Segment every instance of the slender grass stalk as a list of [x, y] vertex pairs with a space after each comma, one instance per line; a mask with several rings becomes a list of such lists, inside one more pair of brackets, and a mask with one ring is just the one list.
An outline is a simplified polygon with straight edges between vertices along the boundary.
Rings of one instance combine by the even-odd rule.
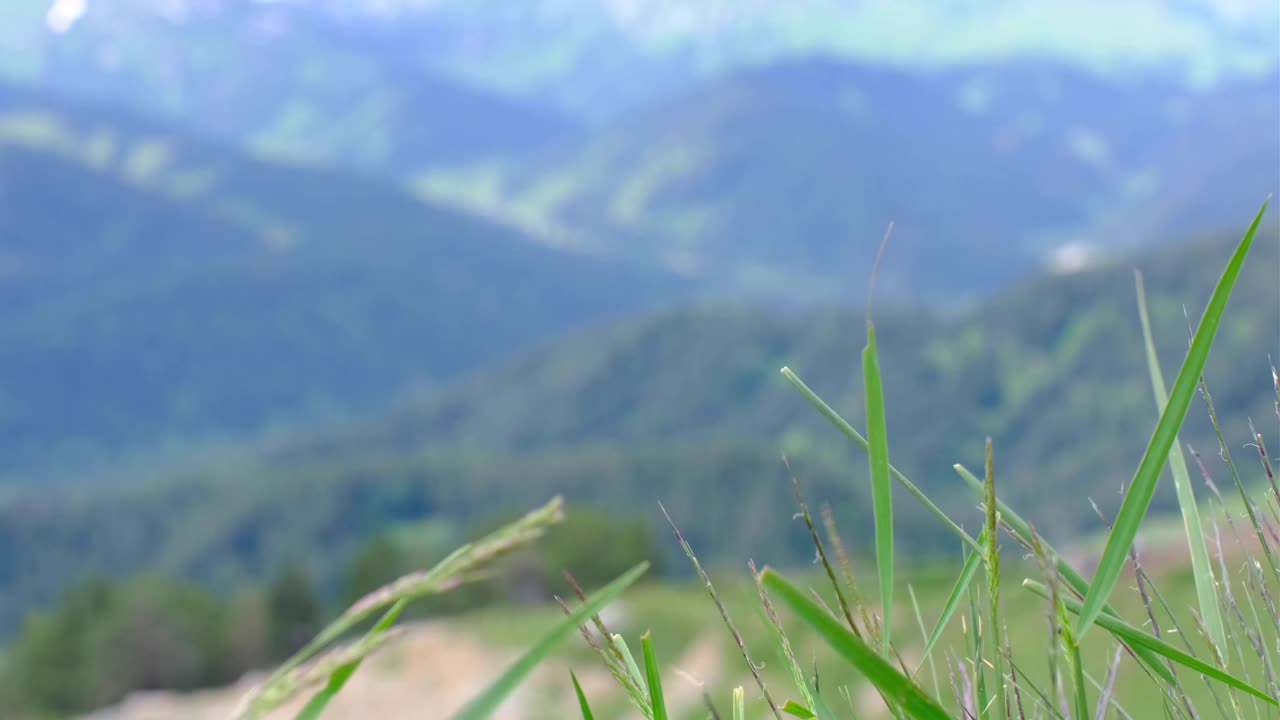
[[[624, 667], [628, 675], [632, 677], [634, 682], [643, 686], [644, 682], [644, 678], [623, 636], [619, 634], [614, 634], [613, 641], [622, 653]], [[652, 709], [651, 703], [646, 703], [650, 705], [650, 713]]]
[[571, 671], [570, 673], [572, 682], [579, 705], [583, 720], [594, 720], [594, 716], [592, 712], [584, 692], [575, 674]]
[[777, 643], [780, 655], [792, 673], [793, 681], [804, 700], [805, 708], [812, 713], [819, 706], [800, 666], [790, 642], [785, 632], [753, 561], [749, 561], [748, 565], [757, 588], [762, 607], [765, 611], [768, 623]]
[[642, 649], [645, 662], [646, 675], [650, 697], [650, 702], [654, 720], [668, 720], [668, 715], [661, 680], [659, 664], [652, 643], [651, 634], [647, 631], [642, 637]]
[[[961, 572], [948, 596], [938, 620], [932, 631], [928, 636], [923, 653], [923, 659], [929, 659], [934, 648], [959, 605], [961, 600], [966, 594], [979, 566], [980, 558], [976, 551], [968, 551]], [[980, 541], [985, 540], [986, 534], [985, 530], [979, 536]]]
[[700, 564], [690, 545], [684, 538], [664, 507], [659, 503], [665, 518], [675, 534], [680, 545], [702, 579], [713, 602], [719, 611], [724, 622], [734, 639], [742, 656], [761, 691], [776, 720], [782, 720], [781, 714], [755, 664], [751, 659], [744, 640], [734, 624], [724, 604], [717, 593], [711, 580]]
[[[543, 506], [478, 541], [458, 548], [429, 570], [411, 573], [361, 598], [268, 676], [266, 680], [243, 699], [232, 715], [239, 720], [251, 720], [262, 717], [298, 692], [298, 669], [332, 643], [379, 610], [391, 608], [382, 618], [389, 624], [407, 603], [415, 599], [452, 590], [467, 580], [477, 568], [506, 553], [529, 544], [543, 535], [547, 528], [563, 519], [563, 498], [557, 496]], [[340, 688], [359, 664], [357, 656], [332, 669], [339, 676], [330, 680]], [[315, 701], [322, 707], [327, 698]]]
[[1004, 654], [1009, 663], [1010, 684], [1012, 688], [1015, 702], [1015, 706], [1019, 720], [1026, 720], [1026, 716], [1022, 700], [1020, 688], [1011, 646], [1007, 629], [1004, 634], [1005, 645]]
[[[1098, 625], [1109, 631], [1119, 639], [1147, 648], [1175, 662], [1201, 674], [1260, 698], [1272, 705], [1280, 707], [1276, 699], [1236, 677], [1218, 668], [1172, 646], [1128, 624], [1105, 615], [1099, 615]], [[1023, 586], [1041, 597], [1049, 598], [1049, 594], [1045, 586], [1030, 580], [1023, 580]], [[1070, 612], [1078, 614], [1082, 608], [1082, 603], [1070, 598], [1063, 598], [1062, 602]]]
[[1000, 720], [1007, 720], [1009, 711], [1008, 699], [1006, 693], [1003, 663], [999, 650], [1002, 644], [1000, 635], [999, 612], [999, 559], [997, 514], [992, 441], [989, 436], [986, 440], [985, 483], [986, 492], [984, 502], [986, 518], [986, 524], [983, 531], [986, 536], [986, 560], [985, 565], [988, 576], [988, 595], [992, 652], [996, 681], [995, 691], [996, 717]]
[[[1280, 581], [1280, 567], [1273, 553], [1263, 528], [1263, 520], [1259, 519], [1255, 504], [1245, 488], [1231, 454], [1229, 446], [1223, 435], [1212, 396], [1209, 391], [1203, 375], [1200, 380], [1200, 393], [1205, 402], [1209, 418], [1219, 445], [1219, 451], [1228, 468], [1252, 525], [1258, 537], [1259, 542], [1274, 577]], [[1208, 473], [1194, 450], [1189, 448], [1189, 450], [1200, 465], [1203, 474], [1207, 477]]]
[[[1038, 536], [1026, 521], [997, 497], [1000, 520], [1016, 540], [1038, 554], [1043, 553], [1045, 558], [1053, 567], [1055, 576], [1062, 580], [1072, 591], [1082, 598], [1086, 596], [1090, 585], [1048, 542]], [[1150, 651], [1141, 647], [1132, 647], [1131, 651], [1143, 666], [1166, 681], [1172, 683], [1176, 681], [1169, 669]], [[984, 491], [983, 482], [960, 463], [952, 467], [973, 491], [981, 496]], [[1102, 612], [1116, 619], [1121, 617], [1108, 602], [1103, 607]]]
[[1125, 560], [1152, 499], [1161, 470], [1175, 442], [1177, 433], [1186, 414], [1236, 279], [1240, 272], [1266, 208], [1264, 203], [1230, 259], [1212, 295], [1159, 420], [1133, 479], [1130, 483], [1080, 612], [1075, 635], [1081, 638], [1098, 618], [1122, 571]]
[[[851, 599], [858, 611], [863, 622], [863, 626], [869, 636], [878, 637], [879, 632], [867, 608], [867, 604], [858, 588], [850, 559], [839, 534], [830, 506], [824, 504], [821, 509], [825, 529], [830, 543], [836, 555], [840, 565], [843, 578], [850, 592]], [[854, 629], [855, 635], [860, 634]]]
[[701, 695], [704, 706], [707, 710], [708, 714], [708, 720], [721, 720], [721, 716], [714, 703], [710, 695], [704, 690]]
[[1062, 645], [1061, 638], [1060, 608], [1059, 591], [1062, 578], [1058, 568], [1049, 557], [1049, 551], [1034, 528], [1026, 525], [1027, 537], [1023, 540], [1041, 567], [1041, 572], [1048, 584], [1049, 596], [1049, 606], [1046, 615], [1049, 627], [1049, 637], [1046, 644], [1047, 654], [1047, 666], [1050, 683], [1051, 698], [1047, 703], [1056, 711], [1061, 707], [1060, 715], [1067, 715], [1065, 698], [1062, 694], [1059, 669], [1059, 657]]
[[[1167, 458], [1174, 482], [1187, 540], [1199, 606], [1202, 611], [1210, 640], [1219, 649], [1227, 648], [1223, 623], [1217, 602], [1216, 584], [1196, 501], [1181, 444], [1175, 436]], [[1168, 402], [1168, 396], [1155, 346], [1147, 305], [1142, 273], [1135, 271], [1136, 292], [1148, 368], [1157, 411], [1162, 413]], [[1200, 375], [1196, 374], [1197, 386]]]
[[820, 635], [827, 644], [856, 669], [909, 717], [918, 720], [943, 720], [947, 717], [944, 711], [925, 693], [887, 660], [841, 625], [833, 615], [825, 611], [775, 571], [765, 568], [760, 575], [763, 585]]
[[[1032, 691], [1032, 697], [1049, 716], [1058, 720], [1064, 720], [1061, 712], [1050, 699], [1048, 694], [1033, 681], [1029, 677], [1010, 656], [1010, 663], [1011, 673], [1020, 676], [1020, 683]], [[1020, 717], [1025, 717], [1025, 713], [1022, 709], [1020, 695], [1018, 695]]]
[[1069, 665], [1072, 674], [1073, 700], [1073, 716], [1082, 720], [1088, 717], [1088, 710], [1087, 689], [1085, 685], [1083, 661], [1080, 652], [1079, 642], [1066, 618], [1061, 597], [1059, 603], [1059, 615], [1061, 619], [1060, 625]]
[[738, 686], [734, 688], [732, 696], [732, 706], [733, 720], [746, 720], [745, 703], [745, 692], [743, 686]]
[[[608, 639], [611, 651], [606, 651], [591, 633], [585, 624], [578, 628], [587, 644], [598, 656], [630, 700], [647, 720], [652, 720], [652, 711], [647, 702], [647, 696], [643, 688], [639, 687], [624, 666], [620, 653], [613, 644], [612, 637], [597, 613], [593, 618], [602, 635]], [[576, 582], [566, 574], [582, 602], [586, 602], [586, 597]], [[560, 597], [556, 596], [556, 600], [566, 615], [571, 615], [573, 611]]]
[[[910, 675], [913, 679], [926, 662], [929, 665], [933, 683], [935, 696], [940, 696], [941, 692], [936, 670], [936, 666], [930, 653], [927, 651], [931, 649], [926, 642], [926, 650], [916, 671]], [[929, 632], [925, 626], [919, 604], [912, 585], [908, 584], [908, 591], [922, 639], [928, 640]]]
[[867, 436], [875, 535], [875, 547], [882, 613], [881, 654], [887, 656], [891, 642], [894, 578], [893, 515], [884, 402], [874, 328], [868, 321], [867, 344], [863, 352], [863, 373], [868, 429]]
[[[1215, 647], [1208, 637], [1208, 633], [1200, 613], [1192, 606], [1188, 610], [1202, 639], [1214, 655], [1214, 659], [1218, 666], [1224, 668], [1228, 666], [1224, 654]], [[1228, 695], [1232, 708], [1232, 716], [1237, 717], [1243, 717], [1237, 694], [1234, 690], [1229, 688]], [[1228, 715], [1227, 711], [1220, 704], [1219, 708], [1223, 715]], [[1243, 681], [1248, 682], [1247, 677]]]
[[[784, 367], [779, 371], [787, 381], [821, 414], [848, 438], [866, 452], [869, 448], [869, 442], [833, 409], [815, 393], [788, 367]], [[919, 488], [897, 469], [890, 465], [889, 469], [891, 476], [925, 507], [936, 518], [975, 550], [982, 552], [976, 541], [923, 493]]]
[[983, 622], [978, 609], [978, 602], [975, 591], [971, 588], [968, 595], [969, 625], [972, 631], [970, 635], [971, 644], [970, 651], [971, 655], [970, 662], [972, 669], [976, 694], [976, 710], [979, 718], [985, 718], [989, 717], [990, 702], [987, 690], [984, 653], [984, 643]]
[[[340, 692], [363, 661], [365, 657], [360, 657], [343, 665], [331, 673], [327, 685], [313, 697], [295, 717], [295, 720], [315, 720], [320, 717], [327, 705]], [[406, 600], [401, 600], [391, 607], [365, 636], [365, 642], [372, 642], [386, 634], [390, 627], [401, 613], [407, 604]]]
[[1117, 646], [1111, 663], [1105, 687], [1100, 688], [1099, 698], [1093, 720], [1105, 720], [1106, 711], [1112, 702], [1115, 683], [1123, 653], [1123, 647]]
[[803, 498], [796, 478], [785, 455], [783, 455], [783, 462], [789, 474], [796, 502], [818, 556], [835, 594], [842, 613], [852, 632], [856, 635], [861, 636], [834, 570], [828, 559], [825, 548], [814, 525], [807, 506]]
[[515, 688], [534, 668], [538, 663], [550, 654], [557, 644], [581, 625], [592, 615], [597, 613], [616, 598], [628, 587], [641, 577], [650, 565], [646, 562], [642, 562], [598, 591], [585, 603], [551, 629], [542, 639], [504, 671], [488, 688], [475, 698], [454, 716], [454, 720], [483, 720], [489, 717]]

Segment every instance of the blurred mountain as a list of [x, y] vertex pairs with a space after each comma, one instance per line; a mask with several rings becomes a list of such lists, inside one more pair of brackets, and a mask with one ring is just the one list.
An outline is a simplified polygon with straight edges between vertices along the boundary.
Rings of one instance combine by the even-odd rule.
[[414, 384], [429, 385], [542, 341], [569, 328], [681, 296], [686, 283], [671, 277], [540, 247], [511, 230], [422, 202], [375, 178], [262, 163], [148, 120], [0, 88], [0, 299], [5, 305], [0, 335], [0, 477], [56, 466], [64, 470], [133, 449], [157, 450], [167, 438], [189, 440], [258, 431], [274, 422], [368, 410]]
[[[696, 277], [718, 291], [776, 301], [841, 300], [862, 283], [886, 223], [897, 222], [894, 259], [880, 283], [886, 296], [949, 303], [980, 297], [1049, 264], [1076, 266], [1102, 253], [1209, 230], [1248, 213], [1258, 198], [1280, 189], [1280, 20], [1274, 3], [1186, 1], [1175, 3], [937, 3], [676, 3], [669, 0], [587, 3], [576, 0], [538, 0], [526, 3], [377, 1], [123, 0], [108, 6], [71, 0], [17, 0], [0, 11], [0, 72], [23, 83], [139, 109], [272, 159], [358, 169], [408, 183], [413, 193], [515, 226], [542, 244], [581, 247]], [[556, 106], [592, 120], [582, 129]]]
[[[863, 426], [857, 369], [863, 314], [844, 310], [795, 317], [731, 305], [651, 313], [580, 334], [460, 381], [384, 415], [267, 444], [152, 486], [73, 493], [65, 490], [14, 491], [0, 503], [0, 542], [33, 550], [0, 559], [0, 625], [84, 572], [129, 573], [144, 567], [201, 579], [221, 588], [266, 575], [284, 558], [305, 556], [332, 579], [360, 540], [393, 525], [434, 517], [460, 522], [524, 508], [561, 492], [571, 500], [633, 511], [666, 504], [707, 561], [799, 563], [813, 555], [802, 524], [790, 522], [792, 499], [778, 453], [786, 451], [811, 503], [830, 501], [853, 548], [870, 546], [864, 458], [777, 375], [787, 364], [856, 426]], [[1171, 379], [1187, 346], [1183, 305], [1196, 317], [1237, 237], [1219, 236], [1177, 251], [1162, 251], [1094, 270], [1035, 279], [958, 318], [888, 307], [876, 311], [893, 462], [940, 504], [964, 517], [976, 504], [953, 473], [952, 462], [980, 466], [985, 435], [994, 436], [998, 478], [1007, 499], [1052, 539], [1097, 526], [1086, 496], [1113, 512], [1156, 421], [1134, 302], [1132, 266], [1143, 268], [1165, 374]], [[1267, 357], [1277, 356], [1274, 269], [1280, 258], [1280, 234], [1272, 221], [1260, 235], [1222, 325], [1205, 374], [1229, 443], [1245, 441], [1250, 416], [1270, 438], [1275, 397]], [[899, 543], [910, 552], [951, 552], [956, 540], [913, 501], [894, 507]], [[1219, 479], [1227, 473], [1200, 400], [1195, 401], [1182, 435]], [[1167, 481], [1156, 496], [1156, 509], [1172, 509], [1174, 496]], [[1259, 469], [1239, 462], [1247, 482], [1264, 482]]]
[[[1141, 454], [1155, 419], [1136, 311], [1133, 268], [1143, 270], [1160, 357], [1171, 379], [1186, 351], [1189, 319], [1196, 320], [1238, 237], [1219, 235], [1179, 249], [1134, 257], [1073, 274], [1047, 275], [1019, 285], [960, 317], [890, 306], [876, 312], [877, 340], [882, 352], [890, 426], [903, 470], [931, 485], [950, 480], [952, 462], [980, 460], [983, 435], [992, 434], [1010, 480], [1005, 487], [1013, 499], [1061, 486], [1080, 491], [1083, 477], [1113, 487]], [[754, 439], [798, 450], [839, 446], [840, 439], [777, 374], [788, 365], [859, 428], [863, 403], [856, 366], [864, 338], [862, 316], [840, 310], [791, 316], [727, 304], [654, 312], [592, 330], [455, 383], [387, 415], [275, 448], [272, 456], [282, 463], [365, 454], [382, 457], [455, 447], [517, 456], [614, 443], [634, 447], [695, 443], [698, 437]], [[1280, 259], [1280, 225], [1273, 216], [1262, 227], [1205, 372], [1228, 436], [1247, 435], [1245, 419], [1275, 413], [1268, 357], [1279, 355], [1280, 306], [1275, 297], [1275, 268]], [[1216, 446], [1201, 410], [1193, 410], [1183, 439], [1203, 449]]]
[[559, 112], [469, 88], [381, 52], [378, 40], [334, 24], [322, 15], [283, 3], [236, 1], [121, 0], [107, 4], [42, 0], [9, 0], [0, 11], [0, 75], [22, 85], [88, 98], [168, 118], [192, 130], [281, 160], [333, 164], [364, 170], [405, 172], [541, 146], [576, 133], [576, 122]]
[[415, 184], [425, 195], [551, 232], [561, 240], [644, 262], [659, 262], [727, 291], [787, 300], [847, 298], [860, 292], [888, 221], [898, 224], [879, 288], [892, 297], [948, 302], [986, 294], [1042, 267], [1078, 265], [1096, 256], [1209, 230], [1246, 215], [1265, 194], [1280, 190], [1280, 73], [1224, 83], [1212, 90], [1192, 90], [1171, 81], [1109, 81], [1057, 65], [996, 65], [922, 74], [811, 58], [735, 73], [682, 97], [647, 108], [556, 150], [425, 174]]

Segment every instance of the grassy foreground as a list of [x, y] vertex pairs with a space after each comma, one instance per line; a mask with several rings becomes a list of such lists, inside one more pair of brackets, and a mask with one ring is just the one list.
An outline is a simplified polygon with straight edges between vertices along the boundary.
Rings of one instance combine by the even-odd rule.
[[[1236, 280], [1244, 268], [1265, 204], [1230, 257], [1170, 386], [1149, 349], [1150, 383], [1159, 418], [1115, 518], [1101, 518], [1108, 531], [1094, 568], [1075, 567], [999, 498], [998, 450], [987, 441], [985, 468], [954, 467], [985, 512], [985, 523], [976, 535], [958, 526], [892, 465], [875, 334], [868, 303], [867, 341], [862, 356], [867, 434], [855, 430], [786, 367], [781, 375], [840, 432], [866, 452], [875, 524], [874, 573], [853, 570], [839, 537], [838, 518], [808, 509], [796, 484], [798, 516], [811, 530], [818, 567], [790, 575], [752, 565], [745, 587], [713, 583], [672, 521], [675, 536], [700, 574], [711, 604], [666, 600], [641, 619], [659, 634], [625, 635], [609, 628], [600, 613], [644, 573], [644, 563], [589, 596], [582, 593], [490, 686], [453, 717], [464, 720], [490, 717], [519, 683], [568, 636], [578, 633], [618, 685], [616, 697], [591, 696], [573, 676], [564, 680], [584, 719], [630, 714], [654, 720], [681, 717], [840, 718], [887, 715], [904, 720], [955, 718], [1280, 718], [1275, 667], [1280, 658], [1280, 614], [1273, 599], [1280, 580], [1280, 499], [1261, 433], [1242, 439], [1219, 438], [1219, 446], [1200, 453], [1179, 443], [1178, 432], [1198, 393], [1217, 428], [1209, 384], [1201, 374]], [[398, 614], [415, 598], [447, 591], [476, 576], [491, 559], [537, 539], [563, 512], [558, 499], [476, 543], [462, 547], [434, 568], [407, 576], [357, 602], [243, 701], [238, 717], [256, 718], [304, 693], [312, 697], [297, 718], [318, 718], [367, 656], [394, 639]], [[941, 575], [904, 582], [902, 560], [894, 556], [894, 485], [925, 506], [954, 534], [964, 561]], [[677, 683], [697, 682], [670, 665], [680, 643], [663, 644], [668, 634], [686, 641], [714, 628], [717, 614], [745, 672], [700, 690], [701, 707], [673, 714], [667, 700]], [[1153, 493], [1167, 467], [1177, 490], [1183, 531], [1175, 544], [1190, 561], [1189, 573], [1144, 571], [1139, 536]], [[1139, 276], [1137, 297], [1144, 328], [1148, 326]], [[340, 642], [370, 621], [374, 625], [350, 642]], [[1253, 457], [1232, 458], [1245, 441]], [[1280, 414], [1280, 379], [1274, 379]], [[627, 612], [646, 609], [638, 600]]]

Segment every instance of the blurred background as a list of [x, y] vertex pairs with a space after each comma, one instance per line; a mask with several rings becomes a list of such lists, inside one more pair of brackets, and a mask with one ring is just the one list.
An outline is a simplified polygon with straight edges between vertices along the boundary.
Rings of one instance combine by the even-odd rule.
[[[829, 501], [856, 552], [869, 548], [865, 462], [776, 373], [787, 364], [860, 427], [858, 360], [872, 260], [889, 221], [896, 224], [875, 288], [894, 463], [947, 508], [974, 512], [950, 465], [980, 462], [984, 436], [993, 435], [1004, 495], [1048, 535], [1064, 542], [1100, 526], [1085, 497], [1114, 510], [1157, 417], [1145, 372], [1131, 270], [1144, 270], [1165, 371], [1172, 373], [1227, 254], [1267, 195], [1280, 189], [1280, 6], [1272, 0], [920, 2], [805, 0], [2, 0], [0, 10], [0, 637], [0, 690], [19, 717], [67, 716], [114, 703], [136, 690], [224, 685], [283, 656], [347, 601], [558, 493], [571, 503], [570, 522], [503, 577], [423, 609], [437, 613], [548, 599], [564, 565], [596, 585], [643, 556], [659, 561], [658, 579], [688, 574], [656, 507], [662, 500], [709, 563], [808, 564], [807, 533], [792, 517], [784, 451], [813, 504]], [[1206, 373], [1228, 436], [1248, 441], [1247, 419], [1277, 436], [1270, 359], [1280, 359], [1280, 257], [1273, 209], [1229, 310]], [[946, 531], [906, 502], [899, 509], [898, 542], [921, 561], [958, 550]], [[1197, 403], [1182, 439], [1205, 448], [1218, 445]], [[1155, 507], [1175, 507], [1166, 487]]]

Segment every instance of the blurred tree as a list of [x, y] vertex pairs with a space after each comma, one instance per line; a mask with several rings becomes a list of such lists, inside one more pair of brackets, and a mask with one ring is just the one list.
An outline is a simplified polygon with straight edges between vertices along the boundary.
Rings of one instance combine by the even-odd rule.
[[231, 602], [229, 613], [226, 644], [227, 660], [230, 671], [237, 675], [249, 670], [265, 668], [270, 662], [270, 653], [268, 633], [269, 623], [266, 601], [262, 592], [256, 588], [245, 588], [236, 593]]
[[640, 561], [647, 560], [656, 566], [647, 574], [653, 576], [660, 574], [661, 553], [654, 539], [650, 523], [640, 514], [612, 513], [596, 507], [579, 505], [568, 508], [565, 522], [551, 530], [548, 537], [537, 546], [544, 571], [545, 582], [554, 587], [562, 585], [561, 570], [568, 570], [584, 588], [598, 587], [610, 581]]
[[94, 625], [113, 611], [116, 604], [116, 589], [106, 581], [92, 580], [73, 587], [64, 593], [58, 606], [52, 610], [33, 613], [29, 615], [12, 647], [12, 668], [15, 678], [14, 685], [21, 689], [27, 706], [58, 714], [70, 714], [89, 708], [98, 696], [98, 679], [93, 671], [94, 660], [89, 649], [94, 636], [101, 636]]
[[367, 594], [396, 579], [405, 572], [405, 563], [402, 550], [385, 532], [367, 540], [357, 551], [350, 564], [346, 578], [344, 604], [348, 606]]
[[226, 645], [227, 607], [201, 588], [178, 584], [164, 578], [144, 577], [133, 580], [121, 589], [115, 614], [100, 621], [103, 632], [101, 647], [92, 649], [106, 658], [115, 657], [120, 662], [104, 662], [99, 681], [99, 702], [112, 702], [133, 690], [174, 689], [187, 690], [227, 680], [231, 670]]
[[267, 591], [269, 648], [273, 658], [281, 660], [301, 648], [320, 629], [321, 607], [318, 597], [304, 568], [296, 562], [290, 562], [280, 568]]
[[119, 701], [132, 691], [143, 689], [188, 689], [225, 682], [235, 669], [226, 649], [227, 607], [202, 589], [157, 577], [142, 577], [116, 583], [90, 581], [69, 589], [54, 609], [30, 615], [14, 642], [2, 682], [17, 698], [16, 702], [34, 714], [70, 715]]

